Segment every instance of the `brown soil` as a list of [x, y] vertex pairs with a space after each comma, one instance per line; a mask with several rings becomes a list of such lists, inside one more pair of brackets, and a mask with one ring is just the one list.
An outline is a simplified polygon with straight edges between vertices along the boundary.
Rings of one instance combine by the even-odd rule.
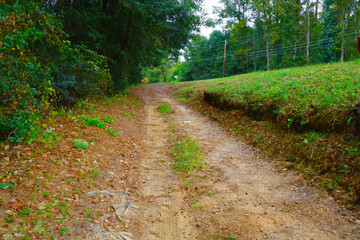
[[[16, 181], [18, 185], [15, 191], [0, 189], [0, 239], [23, 239], [27, 236], [38, 239], [101, 239], [106, 231], [113, 232], [126, 231], [123, 224], [119, 224], [118, 217], [111, 215], [113, 211], [114, 198], [110, 196], [87, 196], [87, 193], [94, 191], [106, 191], [110, 192], [123, 191], [129, 200], [136, 189], [137, 184], [137, 168], [142, 149], [143, 123], [144, 119], [143, 107], [139, 106], [129, 97], [121, 97], [120, 101], [115, 99], [95, 102], [92, 112], [89, 108], [92, 104], [85, 104], [82, 109], [72, 109], [73, 115], [53, 115], [43, 123], [46, 128], [52, 129], [61, 138], [52, 149], [38, 141], [30, 145], [16, 145], [6, 142], [4, 147], [0, 148], [0, 182], [11, 182]], [[91, 126], [83, 127], [81, 122], [74, 122], [80, 113], [88, 115], [97, 116], [101, 119], [107, 116], [117, 116], [113, 123], [105, 123], [106, 126], [118, 131], [116, 136], [111, 136], [107, 130]], [[73, 146], [75, 138], [85, 140], [89, 143], [89, 149], [78, 149]], [[133, 113], [132, 117], [126, 116], [125, 113]], [[132, 152], [140, 155], [132, 157]], [[30, 213], [24, 213], [26, 209], [30, 209]], [[25, 229], [20, 228], [25, 225]]]
[[[357, 214], [349, 211], [340, 206], [327, 194], [307, 185], [302, 176], [293, 171], [282, 171], [262, 156], [254, 149], [241, 142], [214, 122], [180, 104], [169, 95], [166, 85], [148, 85], [137, 89], [137, 95], [142, 95], [147, 113], [146, 127], [147, 131], [145, 153], [140, 168], [142, 185], [135, 202], [140, 208], [133, 213], [130, 219], [137, 224], [133, 232], [138, 239], [225, 239], [234, 235], [234, 239], [360, 239], [360, 221], [356, 218]], [[171, 160], [166, 153], [171, 145], [170, 137], [165, 127], [176, 124], [180, 131], [198, 140], [206, 155], [207, 167], [199, 171], [193, 179], [188, 190], [183, 186], [184, 182], [171, 168]], [[168, 119], [164, 119], [156, 111], [156, 106], [162, 103], [169, 104], [176, 112]], [[195, 198], [199, 200], [198, 206], [194, 206], [190, 201]], [[183, 123], [190, 120], [190, 124]]]
[[[94, 127], [83, 127], [73, 121], [72, 117], [55, 117], [48, 124], [63, 137], [54, 149], [49, 149], [39, 143], [29, 146], [12, 146], [1, 149], [1, 182], [17, 180], [19, 184], [15, 191], [0, 190], [0, 235], [4, 239], [24, 239], [24, 234], [37, 239], [50, 239], [53, 233], [56, 239], [167, 239], [303, 239], [360, 239], [360, 219], [358, 214], [347, 210], [339, 205], [324, 192], [308, 186], [302, 176], [293, 171], [280, 169], [254, 149], [241, 142], [217, 123], [184, 106], [172, 98], [165, 83], [134, 88], [131, 93], [143, 103], [138, 107], [131, 98], [121, 101], [97, 103], [94, 114], [103, 117], [109, 115], [117, 117], [113, 124], [105, 124], [119, 131], [116, 137], [109, 135], [107, 130]], [[169, 155], [174, 136], [170, 135], [167, 127], [177, 125], [178, 134], [186, 134], [198, 140], [199, 145], [204, 148], [206, 166], [187, 179], [186, 185], [183, 177], [172, 169], [173, 161]], [[157, 105], [166, 103], [176, 111], [166, 118], [157, 112]], [[74, 138], [89, 141], [89, 151], [73, 148]], [[20, 213], [27, 208], [32, 210], [25, 221]], [[28, 226], [26, 230], [18, 231], [24, 223]], [[60, 205], [64, 200], [68, 208]], [[32, 225], [38, 217], [40, 223]], [[11, 216], [12, 222], [4, 221]], [[45, 219], [47, 212], [52, 214]], [[68, 230], [61, 235], [63, 228]], [[11, 170], [13, 175], [5, 174]], [[45, 154], [38, 154], [39, 149]], [[193, 199], [199, 200], [195, 205]], [[41, 231], [46, 230], [45, 236]]]

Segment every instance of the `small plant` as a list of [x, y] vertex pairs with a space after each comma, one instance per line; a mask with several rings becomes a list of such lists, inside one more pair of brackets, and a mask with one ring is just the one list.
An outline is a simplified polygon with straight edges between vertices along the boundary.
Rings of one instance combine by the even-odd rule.
[[176, 125], [174, 124], [168, 126], [168, 131], [170, 135], [174, 135], [178, 129]]
[[74, 142], [74, 147], [78, 148], [79, 149], [89, 149], [88, 142], [84, 141], [80, 139], [76, 139]]
[[176, 97], [176, 99], [180, 102], [185, 102], [188, 100], [186, 98], [182, 97]]
[[171, 105], [165, 104], [161, 104], [163, 105], [159, 105], [157, 108], [157, 109], [161, 114], [166, 115], [174, 112], [174, 110], [169, 106]]
[[201, 205], [199, 199], [195, 198], [194, 197], [191, 201], [191, 203], [195, 209], [199, 210], [203, 208], [202, 203]]
[[109, 115], [103, 118], [104, 123], [105, 122], [108, 123], [112, 123], [115, 121], [113, 120], [117, 118], [114, 116], [109, 116]]
[[19, 213], [21, 216], [28, 215], [32, 212], [31, 211], [30, 209], [25, 209], [19, 212], [21, 213]]
[[140, 106], [141, 105], [140, 101], [136, 100], [137, 99], [132, 99], [135, 106]]
[[115, 136], [117, 136], [117, 130], [113, 130], [110, 126], [108, 129], [110, 135]]
[[15, 180], [13, 184], [11, 184], [8, 182], [6, 182], [0, 183], [0, 189], [4, 189], [4, 190], [6, 189], [14, 191], [16, 189], [17, 185], [16, 181]]
[[43, 143], [44, 145], [50, 149], [54, 148], [56, 145], [58, 140], [60, 139], [54, 131], [50, 129], [46, 129], [39, 137], [39, 141]]
[[134, 114], [132, 113], [124, 113], [125, 116], [130, 117], [134, 117]]
[[176, 159], [176, 161], [173, 166], [177, 171], [184, 172], [188, 174], [192, 173], [193, 169], [197, 169], [204, 166], [205, 165], [203, 161], [204, 157], [202, 154], [202, 149], [199, 145], [198, 147], [196, 140], [192, 140], [189, 136], [184, 136], [176, 138], [174, 147], [175, 149], [169, 154], [172, 156]]
[[83, 122], [82, 126], [85, 127], [87, 127], [87, 125], [91, 126], [95, 126], [104, 129], [106, 129], [106, 127], [99, 119], [90, 117], [91, 116], [85, 115], [79, 115], [77, 119], [75, 117], [75, 121], [79, 121], [79, 120]]
[[208, 193], [211, 198], [215, 197], [214, 196], [214, 192], [211, 190], [210, 189]]
[[232, 235], [234, 234], [230, 234], [230, 235], [226, 237], [226, 240], [235, 240], [234, 236]]
[[66, 228], [62, 228], [61, 231], [61, 236], [63, 236], [64, 235], [67, 230], [68, 232], [68, 229]]

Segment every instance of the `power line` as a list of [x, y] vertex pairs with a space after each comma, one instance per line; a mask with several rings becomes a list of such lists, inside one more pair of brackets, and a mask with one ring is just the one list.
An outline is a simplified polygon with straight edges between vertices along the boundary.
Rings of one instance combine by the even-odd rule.
[[[339, 36], [330, 38], [326, 38], [314, 41], [309, 42], [309, 46], [313, 49], [317, 49], [322, 47], [323, 42], [338, 39], [343, 37], [344, 36], [349, 36], [343, 39], [346, 40], [351, 39], [357, 34], [355, 33], [349, 33]], [[235, 54], [229, 55], [225, 58], [237, 57], [239, 59], [241, 58], [240, 57], [245, 60], [248, 59], [252, 59], [266, 56], [267, 52], [266, 50], [261, 50], [263, 51], [251, 52], [243, 54]], [[286, 47], [271, 49], [269, 53], [270, 53], [271, 56], [276, 56], [294, 53], [294, 46], [290, 46], [292, 47]], [[218, 57], [213, 57], [205, 59], [193, 59], [187, 60], [184, 62], [190, 63], [194, 63], [219, 59], [223, 59], [223, 56], [216, 56]], [[307, 43], [305, 43], [297, 45], [297, 49], [296, 52], [299, 53], [304, 52], [306, 47], [307, 47]]]

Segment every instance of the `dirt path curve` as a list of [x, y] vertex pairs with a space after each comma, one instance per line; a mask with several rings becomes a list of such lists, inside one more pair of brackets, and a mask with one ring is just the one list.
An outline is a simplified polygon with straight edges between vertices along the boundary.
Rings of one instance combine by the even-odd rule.
[[[215, 239], [227, 236], [231, 233], [237, 238], [247, 239], [360, 239], [360, 221], [355, 218], [355, 214], [341, 208], [326, 194], [306, 185], [298, 175], [292, 171], [280, 172], [269, 162], [258, 154], [250, 147], [242, 143], [225, 131], [216, 123], [180, 104], [168, 94], [166, 85], [148, 85], [140, 88], [145, 102], [148, 115], [147, 120], [147, 134], [146, 141], [147, 149], [142, 165], [143, 185], [138, 203], [141, 207], [134, 218], [141, 216], [135, 239]], [[169, 121], [180, 127], [182, 132], [198, 140], [200, 145], [204, 148], [207, 166], [202, 172], [192, 186], [195, 190], [194, 196], [198, 199], [202, 206], [201, 210], [194, 210], [185, 198], [187, 194], [184, 190], [183, 181], [171, 168], [171, 160], [167, 154], [169, 144], [165, 121], [156, 111], [156, 107], [160, 102], [170, 104], [175, 112]], [[190, 124], [183, 123], [190, 120]]]

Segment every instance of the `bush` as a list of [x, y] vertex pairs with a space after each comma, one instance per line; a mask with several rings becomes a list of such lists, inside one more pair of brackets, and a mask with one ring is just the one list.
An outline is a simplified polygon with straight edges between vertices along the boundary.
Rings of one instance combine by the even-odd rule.
[[38, 133], [37, 127], [40, 119], [53, 107], [73, 104], [80, 98], [94, 97], [109, 94], [112, 86], [112, 82], [106, 61], [104, 57], [81, 46], [72, 46], [63, 32], [61, 22], [46, 12], [41, 5], [30, 1], [21, 1], [21, 4], [15, 3], [7, 3], [1, 4], [0, 15], [0, 139], [8, 139], [14, 142], [21, 142], [25, 140], [35, 138]]

